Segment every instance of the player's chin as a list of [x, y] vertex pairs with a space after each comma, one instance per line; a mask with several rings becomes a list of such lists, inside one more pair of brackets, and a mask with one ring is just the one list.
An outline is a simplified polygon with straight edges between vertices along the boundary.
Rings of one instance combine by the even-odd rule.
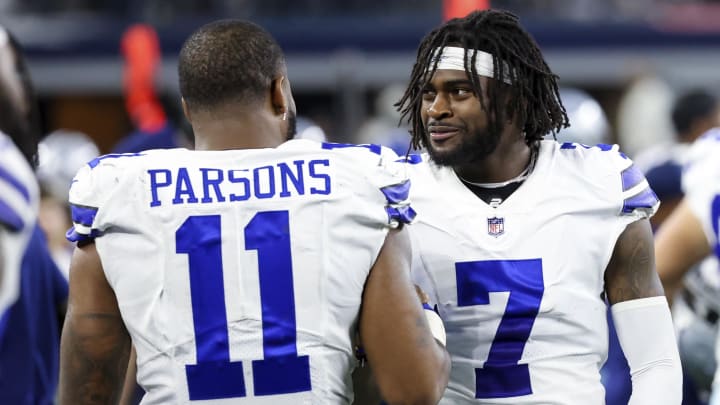
[[443, 166], [453, 166], [459, 163], [463, 160], [463, 156], [462, 149], [458, 146], [446, 145], [442, 145], [438, 147], [430, 143], [427, 148], [428, 153], [431, 159], [437, 164]]

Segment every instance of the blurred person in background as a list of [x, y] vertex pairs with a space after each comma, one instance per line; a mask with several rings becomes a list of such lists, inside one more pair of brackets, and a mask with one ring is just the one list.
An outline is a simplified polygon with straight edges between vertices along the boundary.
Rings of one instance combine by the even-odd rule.
[[68, 189], [76, 172], [86, 163], [99, 155], [99, 150], [90, 137], [81, 132], [65, 130], [56, 130], [45, 137], [40, 143], [38, 148], [39, 164], [37, 170], [37, 175], [41, 189], [41, 197], [39, 217], [39, 223], [46, 235], [53, 259], [67, 279], [73, 245], [67, 241], [65, 234], [72, 224], [68, 202]]
[[618, 143], [627, 155], [634, 158], [644, 150], [655, 145], [669, 142], [674, 138], [671, 120], [668, 113], [671, 109], [675, 96], [674, 92], [667, 82], [653, 73], [649, 70], [643, 70], [630, 82], [620, 100], [617, 109], [617, 137]]
[[[666, 259], [658, 263], [658, 270], [673, 311], [673, 318], [676, 326], [681, 357], [686, 378], [686, 404], [702, 403], [708, 397], [716, 367], [714, 349], [717, 333], [718, 314], [720, 314], [720, 277], [717, 258], [711, 255], [698, 263], [688, 266], [669, 266]], [[654, 182], [665, 209], [663, 215], [654, 226], [662, 228], [662, 224], [674, 211], [685, 195], [685, 187], [694, 185], [692, 177], [698, 175], [698, 171], [693, 169], [696, 163], [693, 159], [698, 155], [692, 143], [713, 127], [720, 125], [718, 97], [708, 91], [697, 89], [682, 94], [676, 101], [671, 114], [677, 136], [677, 142], [652, 148], [642, 155], [647, 156], [647, 181]], [[683, 176], [683, 168], [687, 168], [689, 174]]]
[[560, 87], [559, 91], [560, 97], [566, 110], [571, 126], [559, 130], [556, 134], [550, 133], [546, 135], [546, 139], [554, 137], [558, 142], [573, 142], [591, 146], [599, 144], [606, 144], [610, 143], [610, 131], [608, 119], [606, 114], [598, 101], [585, 91], [577, 88], [567, 87]]
[[166, 105], [170, 104], [167, 100], [164, 105], [156, 87], [156, 76], [161, 64], [162, 56], [158, 35], [152, 26], [144, 24], [137, 24], [129, 27], [123, 34], [120, 45], [120, 49], [124, 60], [123, 71], [123, 90], [126, 110], [135, 130], [118, 142], [113, 149], [113, 153], [135, 153], [146, 150], [157, 149], [169, 149], [179, 147], [192, 147], [192, 139], [191, 130], [185, 127], [183, 119], [179, 116], [172, 120], [167, 111]]
[[654, 266], [652, 235], [649, 219], [659, 203], [643, 176], [617, 146], [564, 144], [542, 138], [569, 125], [556, 80], [535, 42], [511, 13], [489, 9], [450, 21], [428, 34], [420, 45], [408, 88], [398, 105], [412, 128], [412, 145], [426, 147], [429, 153], [407, 159], [413, 186], [410, 194], [419, 216], [409, 229], [413, 246], [413, 278], [437, 306], [446, 328], [452, 363], [450, 383], [441, 404], [605, 404], [599, 371], [608, 351], [606, 298], [634, 379], [630, 404], [681, 404], [682, 376], [670, 311]]
[[393, 152], [295, 140], [296, 113], [282, 49], [264, 29], [246, 21], [224, 20], [205, 25], [191, 35], [181, 49], [178, 68], [184, 111], [195, 132], [195, 150], [176, 149], [100, 157], [79, 170], [69, 193], [74, 225], [67, 237], [77, 243], [70, 270], [70, 301], [62, 339], [61, 404], [75, 404], [118, 401], [132, 342], [137, 352], [137, 379], [146, 392], [143, 404], [208, 400], [226, 403], [350, 403], [353, 394], [349, 375], [355, 365], [352, 336], [357, 329], [384, 396], [393, 403], [436, 403], [446, 385], [449, 367], [441, 321], [435, 312], [424, 309], [410, 280], [409, 240], [403, 226], [415, 216], [407, 200], [409, 183]]
[[408, 128], [403, 125], [399, 126], [401, 115], [393, 106], [394, 102], [402, 96], [405, 88], [404, 84], [393, 84], [387, 86], [380, 91], [376, 97], [374, 105], [375, 109], [375, 114], [367, 119], [359, 128], [354, 139], [357, 142], [363, 144], [377, 144], [389, 147], [399, 155], [404, 155], [408, 153], [410, 145], [407, 138], [408, 132]]
[[[692, 267], [699, 264], [709, 255], [720, 256], [720, 243], [718, 243], [718, 226], [720, 215], [720, 161], [720, 129], [716, 128], [707, 132], [695, 141], [687, 156], [687, 164], [682, 177], [684, 195], [683, 199], [658, 229], [655, 240], [657, 268], [660, 275], [665, 279], [676, 281], [668, 286], [679, 283], [680, 277]], [[704, 301], [692, 296], [697, 314], [704, 313], [707, 322], [716, 328], [717, 312], [711, 308], [700, 308]], [[716, 369], [710, 404], [715, 405], [720, 404], [720, 378]], [[695, 368], [686, 371], [697, 373], [701, 363], [695, 362]], [[703, 347], [698, 343], [694, 349], [696, 351]], [[718, 272], [716, 263], [712, 270]], [[675, 291], [671, 287], [667, 291]], [[703, 363], [708, 364], [707, 358]]]
[[[67, 296], [67, 283], [50, 256], [44, 235], [37, 223], [39, 192], [37, 181], [32, 171], [37, 161], [37, 150], [41, 135], [35, 96], [21, 48], [14, 37], [4, 28], [0, 26], [0, 131], [7, 135], [0, 135], [0, 248], [2, 279], [0, 286], [0, 366], [3, 371], [0, 377], [0, 404], [53, 404], [57, 386], [60, 318], [64, 312], [64, 307]], [[18, 148], [23, 157], [18, 157], [13, 146]]]
[[675, 135], [671, 140], [652, 145], [642, 150], [634, 159], [638, 167], [646, 176], [662, 203], [658, 212], [651, 220], [654, 229], [658, 227], [677, 205], [682, 198], [681, 179], [681, 170], [687, 159], [686, 157], [689, 146], [698, 138], [710, 129], [720, 125], [720, 106], [715, 95], [705, 90], [697, 89], [683, 93], [676, 98], [669, 112]]

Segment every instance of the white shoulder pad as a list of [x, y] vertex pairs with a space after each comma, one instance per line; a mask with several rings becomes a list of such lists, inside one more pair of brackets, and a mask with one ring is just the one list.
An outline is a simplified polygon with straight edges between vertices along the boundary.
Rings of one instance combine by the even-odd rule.
[[659, 199], [649, 185], [642, 171], [635, 165], [631, 159], [621, 152], [618, 145], [599, 144], [591, 147], [586, 145], [565, 143], [561, 145], [561, 149], [581, 148], [585, 149], [588, 168], [591, 172], [596, 172], [600, 176], [611, 175], [608, 185], [609, 197], [615, 200], [619, 207], [619, 215], [639, 218], [649, 218], [656, 212], [659, 205]]
[[365, 172], [366, 177], [370, 183], [380, 190], [385, 197], [387, 202], [386, 209], [389, 227], [396, 228], [402, 223], [411, 223], [417, 214], [410, 205], [409, 195], [411, 183], [405, 166], [395, 152], [390, 148], [375, 144], [349, 144], [324, 142], [321, 149], [336, 150], [340, 153], [347, 154], [349, 158], [355, 159]]
[[128, 153], [126, 154], [108, 154], [91, 160], [78, 171], [71, 184], [69, 196], [73, 226], [67, 233], [66, 237], [73, 242], [83, 242], [102, 235], [103, 230], [96, 226], [95, 219], [97, 214], [116, 191], [121, 176], [126, 172], [128, 160], [123, 158], [143, 155], [143, 153]]

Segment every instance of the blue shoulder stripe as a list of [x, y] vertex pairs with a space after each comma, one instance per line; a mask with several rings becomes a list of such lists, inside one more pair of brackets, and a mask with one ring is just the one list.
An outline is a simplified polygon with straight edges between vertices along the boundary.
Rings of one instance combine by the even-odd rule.
[[655, 206], [659, 201], [656, 195], [650, 187], [648, 187], [643, 190], [637, 194], [629, 198], [625, 199], [623, 204], [622, 211], [624, 213], [630, 213], [637, 209], [642, 208], [651, 208]]
[[97, 214], [98, 208], [78, 205], [70, 204], [72, 222], [78, 224], [86, 226], [91, 227], [94, 221], [95, 215]]
[[403, 180], [403, 182], [383, 187], [380, 189], [390, 204], [398, 204], [408, 199], [411, 183], [409, 179]]
[[11, 173], [1, 166], [0, 167], [0, 178], [9, 184], [13, 188], [19, 192], [28, 203], [30, 202], [30, 195], [29, 191], [26, 186], [13, 176]]
[[0, 223], [5, 224], [10, 230], [14, 231], [18, 231], [24, 227], [24, 222], [20, 216], [4, 201], [0, 198]]
[[633, 164], [621, 172], [622, 186], [623, 192], [628, 190], [642, 182], [645, 178], [642, 172]]
[[110, 158], [132, 157], [133, 156], [142, 156], [145, 154], [141, 152], [135, 153], [122, 153], [108, 154], [97, 157], [93, 159], [87, 163], [90, 168], [94, 168], [99, 165], [101, 161]]
[[417, 164], [422, 162], [422, 156], [418, 154], [409, 154], [411, 155], [403, 156], [396, 160], [395, 161], [395, 162], [400, 163]]
[[404, 223], [408, 224], [412, 222], [417, 215], [414, 209], [409, 205], [405, 205], [403, 206], [386, 206], [385, 208], [390, 222], [394, 221], [398, 221], [400, 223]]
[[365, 148], [376, 154], [380, 155], [382, 151], [381, 145], [375, 144], [358, 144], [342, 143], [322, 142], [322, 149], [330, 150], [340, 148]]

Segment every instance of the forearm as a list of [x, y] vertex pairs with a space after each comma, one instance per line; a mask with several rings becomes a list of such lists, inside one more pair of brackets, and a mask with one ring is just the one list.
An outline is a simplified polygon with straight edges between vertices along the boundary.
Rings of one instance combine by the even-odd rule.
[[98, 313], [74, 314], [71, 306], [68, 313], [63, 331], [61, 345], [60, 404], [115, 404], [119, 401], [127, 368], [130, 351], [130, 341], [119, 315]]
[[[449, 357], [445, 348], [428, 333], [427, 319], [421, 314], [416, 320], [416, 333], [411, 332], [413, 328], [404, 328], [408, 336], [396, 340], [397, 344], [389, 351], [379, 356], [368, 349], [368, 360], [370, 367], [374, 369], [375, 379], [384, 402], [390, 405], [401, 404], [412, 404], [437, 403], [446, 388], [450, 365]], [[382, 367], [379, 366], [382, 359]]]
[[611, 309], [620, 344], [628, 361], [632, 378], [632, 394], [629, 405], [680, 405], [682, 398], [682, 373], [675, 336], [669, 309], [664, 296], [631, 300], [613, 305]]

